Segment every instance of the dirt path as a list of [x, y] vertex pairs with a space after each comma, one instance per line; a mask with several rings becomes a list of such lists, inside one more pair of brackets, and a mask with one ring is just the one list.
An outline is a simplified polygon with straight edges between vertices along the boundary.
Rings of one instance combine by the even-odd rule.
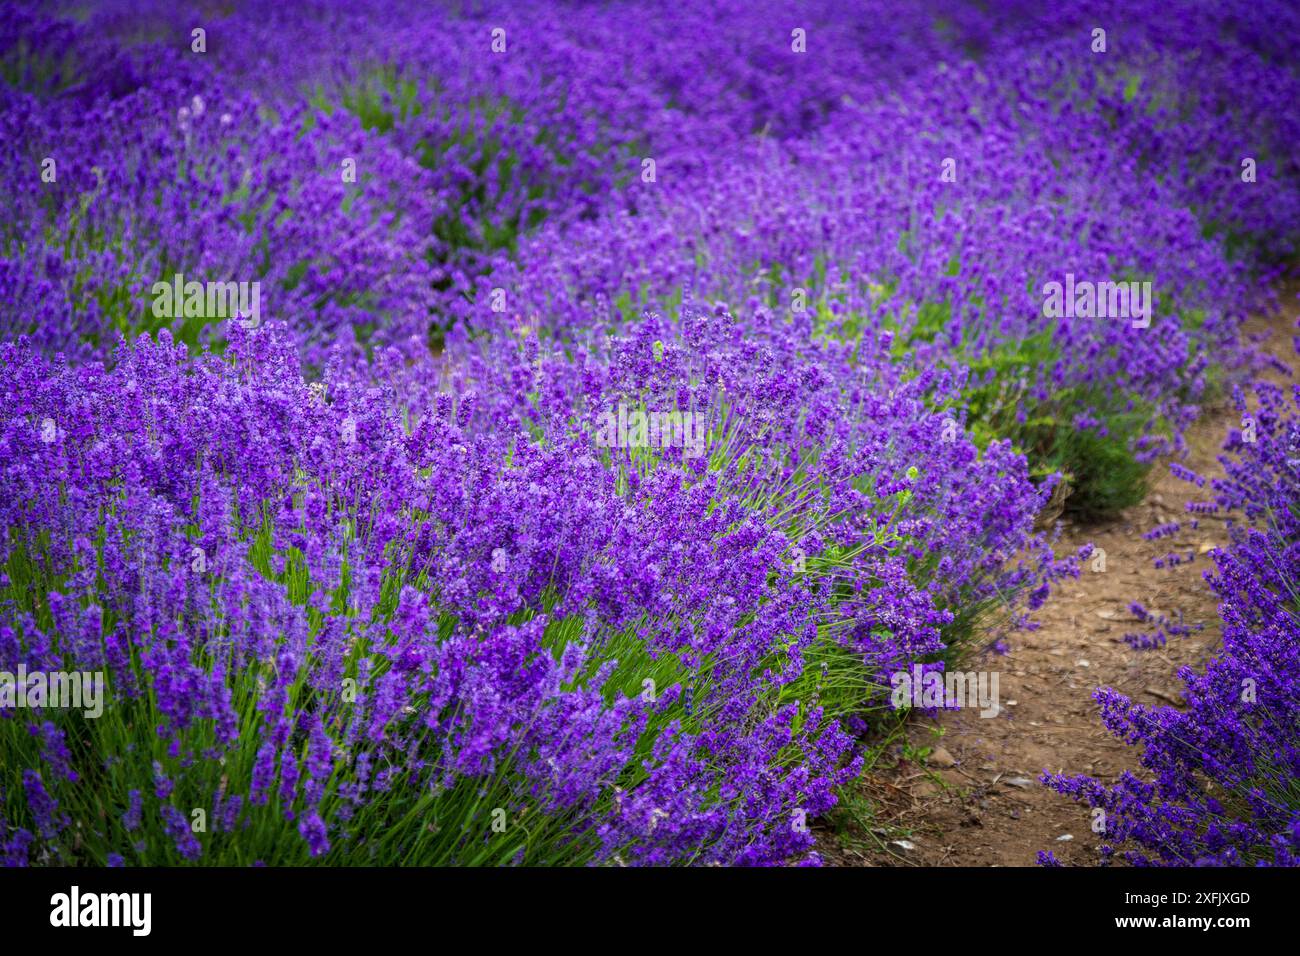
[[[928, 758], [906, 757], [889, 770], [869, 773], [863, 783], [863, 804], [852, 812], [855, 818], [826, 855], [831, 861], [849, 865], [988, 866], [1034, 866], [1039, 850], [1052, 850], [1063, 864], [1097, 865], [1102, 840], [1090, 831], [1088, 809], [1048, 790], [1037, 781], [1041, 771], [1085, 773], [1109, 783], [1124, 769], [1138, 769], [1137, 751], [1115, 740], [1101, 725], [1092, 693], [1097, 686], [1110, 686], [1147, 705], [1180, 704], [1179, 666], [1200, 667], [1218, 648], [1221, 638], [1215, 598], [1201, 577], [1213, 564], [1206, 552], [1227, 542], [1223, 517], [1201, 516], [1197, 530], [1191, 530], [1183, 504], [1205, 499], [1205, 492], [1172, 476], [1163, 462], [1156, 465], [1147, 499], [1106, 524], [1084, 527], [1066, 524], [1056, 552], [1062, 556], [1090, 542], [1105, 551], [1105, 571], [1085, 563], [1080, 578], [1063, 582], [1036, 617], [1042, 629], [1015, 637], [1008, 655], [985, 655], [965, 668], [1000, 672], [1001, 714], [983, 719], [972, 709], [912, 721], [906, 754], [933, 747]], [[1187, 436], [1192, 452], [1185, 464], [1207, 477], [1222, 474], [1216, 459], [1228, 427], [1240, 427], [1240, 418], [1227, 406], [1209, 409]], [[1135, 650], [1124, 641], [1124, 633], [1152, 631], [1128, 610], [1134, 601], [1169, 618], [1202, 628], [1153, 650]], [[1295, 367], [1289, 343], [1296, 331], [1296, 286], [1280, 294], [1284, 315], [1247, 328], [1274, 330], [1266, 349]], [[1173, 536], [1148, 541], [1142, 535], [1170, 521], [1183, 521], [1183, 529]], [[1157, 570], [1153, 562], [1171, 552], [1196, 555], [1192, 562]]]

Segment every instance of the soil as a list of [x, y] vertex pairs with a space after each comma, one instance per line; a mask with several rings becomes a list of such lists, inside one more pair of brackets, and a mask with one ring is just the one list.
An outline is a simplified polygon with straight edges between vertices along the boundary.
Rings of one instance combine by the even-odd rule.
[[[1091, 831], [1088, 808], [1045, 788], [1038, 780], [1043, 771], [1087, 774], [1109, 784], [1125, 769], [1141, 773], [1138, 751], [1113, 738], [1101, 723], [1093, 689], [1107, 685], [1146, 705], [1181, 705], [1180, 666], [1199, 668], [1219, 649], [1221, 637], [1217, 600], [1201, 576], [1214, 565], [1207, 552], [1228, 542], [1223, 516], [1200, 516], [1198, 529], [1191, 530], [1184, 504], [1207, 499], [1207, 491], [1173, 477], [1164, 461], [1155, 464], [1146, 500], [1104, 524], [1080, 527], [1066, 520], [1055, 551], [1062, 556], [1090, 542], [1105, 552], [1104, 571], [1085, 560], [1079, 579], [1062, 580], [1036, 617], [1041, 629], [1014, 637], [1008, 654], [984, 654], [963, 669], [999, 672], [1001, 713], [982, 719], [976, 710], [950, 711], [909, 722], [903, 756], [887, 769], [875, 768], [860, 780], [861, 800], [846, 828], [841, 813], [835, 833], [823, 831], [819, 849], [829, 863], [862, 866], [1033, 866], [1040, 850], [1051, 850], [1063, 865], [1098, 865], [1103, 839]], [[1187, 437], [1191, 452], [1182, 462], [1207, 478], [1223, 474], [1216, 457], [1229, 427], [1241, 427], [1240, 417], [1227, 403], [1206, 409]], [[1272, 332], [1261, 348], [1295, 368], [1291, 342], [1297, 324], [1297, 285], [1279, 293], [1283, 314], [1247, 323], [1247, 333]], [[1200, 629], [1155, 649], [1137, 650], [1124, 641], [1124, 633], [1153, 631], [1129, 611], [1131, 603]], [[1142, 535], [1171, 521], [1183, 521], [1182, 530], [1173, 536], [1148, 541]], [[1196, 555], [1190, 563], [1157, 568], [1154, 562], [1172, 552]]]

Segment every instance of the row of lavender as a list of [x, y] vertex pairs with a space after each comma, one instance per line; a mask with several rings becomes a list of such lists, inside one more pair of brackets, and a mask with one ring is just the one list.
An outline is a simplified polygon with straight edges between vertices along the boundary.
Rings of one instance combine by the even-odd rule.
[[[1142, 777], [1126, 771], [1112, 787], [1084, 775], [1046, 774], [1043, 782], [1092, 808], [1095, 819], [1105, 822], [1104, 860], [1121, 848], [1126, 860], [1142, 865], [1300, 865], [1300, 808], [1295, 785], [1300, 775], [1300, 587], [1300, 384], [1286, 390], [1260, 382], [1250, 395], [1239, 391], [1234, 397], [1245, 427], [1231, 435], [1222, 458], [1228, 477], [1211, 481], [1212, 499], [1192, 506], [1195, 514], [1239, 515], [1246, 520], [1229, 524], [1231, 544], [1212, 553], [1216, 571], [1205, 576], [1220, 601], [1224, 646], [1202, 673], [1184, 668], [1186, 708], [1146, 707], [1107, 687], [1096, 692], [1106, 726], [1119, 738], [1141, 748]], [[1180, 476], [1204, 488], [1208, 480], [1184, 468]], [[1039, 854], [1049, 864], [1056, 862], [1050, 854]]]
[[[769, 862], [816, 859], [809, 824], [859, 770], [863, 735], [878, 729], [889, 674], [918, 660], [940, 668], [986, 630], [1016, 627], [1074, 561], [1057, 561], [1034, 521], [1052, 494], [1084, 513], [1122, 505], [1155, 452], [1175, 443], [1215, 375], [1252, 362], [1234, 346], [1236, 325], [1294, 232], [1295, 79], [1275, 38], [1288, 12], [1257, 4], [1169, 22], [1164, 8], [1040, 16], [959, 9], [719, 4], [681, 15], [634, 3], [602, 11], [541, 2], [465, 13], [324, 4], [310, 16], [256, 3], [215, 18], [169, 3], [67, 16], [7, 7], [0, 28], [2, 163], [13, 188], [2, 200], [4, 578], [0, 670], [108, 675], [102, 714], [1, 701], [0, 841], [9, 862]], [[1094, 279], [1145, 278], [1160, 291], [1149, 325], [1046, 314], [1038, 289], [1067, 272]], [[185, 291], [236, 283], [236, 315]]]

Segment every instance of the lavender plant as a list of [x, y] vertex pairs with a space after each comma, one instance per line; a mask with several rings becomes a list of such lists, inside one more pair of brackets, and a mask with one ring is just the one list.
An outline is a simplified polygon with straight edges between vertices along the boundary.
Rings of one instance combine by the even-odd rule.
[[1255, 409], [1238, 390], [1235, 400], [1254, 430], [1248, 439], [1239, 431], [1230, 436], [1222, 461], [1228, 477], [1214, 480], [1215, 500], [1197, 508], [1197, 513], [1238, 512], [1247, 520], [1232, 527], [1230, 546], [1212, 552], [1216, 570], [1204, 576], [1220, 600], [1224, 647], [1200, 673], [1184, 668], [1186, 709], [1149, 708], [1105, 687], [1096, 693], [1105, 723], [1116, 736], [1141, 749], [1142, 776], [1127, 771], [1113, 787], [1086, 776], [1047, 775], [1048, 785], [1105, 813], [1106, 837], [1134, 863], [1145, 865], [1296, 865], [1300, 858], [1300, 798], [1295, 785], [1298, 770], [1296, 659], [1300, 629], [1300, 388], [1292, 387], [1290, 396], [1277, 386], [1261, 383], [1254, 386]]

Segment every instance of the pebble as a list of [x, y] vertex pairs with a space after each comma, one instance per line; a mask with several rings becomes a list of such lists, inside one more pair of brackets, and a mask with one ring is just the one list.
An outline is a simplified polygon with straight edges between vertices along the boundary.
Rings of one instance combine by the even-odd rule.
[[937, 767], [952, 767], [956, 766], [956, 760], [944, 747], [938, 747], [927, 757], [927, 763]]

